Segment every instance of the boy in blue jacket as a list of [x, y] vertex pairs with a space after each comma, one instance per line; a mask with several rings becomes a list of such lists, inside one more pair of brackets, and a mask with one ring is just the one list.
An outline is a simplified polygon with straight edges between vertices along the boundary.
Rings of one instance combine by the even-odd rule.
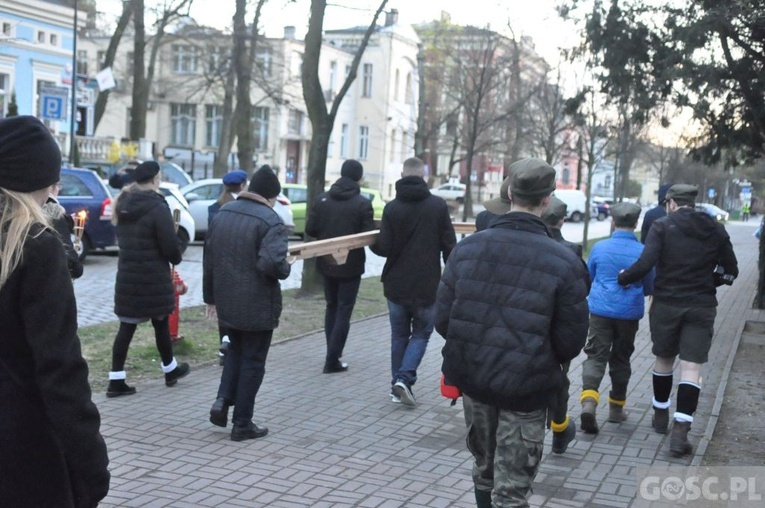
[[611, 209], [614, 231], [611, 238], [597, 243], [593, 248], [588, 260], [588, 268], [593, 283], [588, 298], [590, 317], [590, 325], [587, 343], [584, 350], [588, 357], [583, 364], [582, 378], [583, 388], [581, 399], [582, 408], [581, 419], [581, 428], [584, 432], [594, 434], [598, 432], [596, 409], [600, 400], [599, 387], [608, 364], [612, 387], [609, 396], [609, 422], [620, 423], [626, 420], [627, 414], [624, 410], [628, 383], [631, 375], [630, 358], [634, 350], [634, 342], [639, 322], [645, 311], [644, 297], [652, 294], [654, 274], [653, 270], [637, 283], [625, 288], [618, 284], [617, 279], [619, 272], [631, 266], [640, 256], [644, 248], [634, 233], [641, 211], [638, 205], [630, 203], [617, 203]]

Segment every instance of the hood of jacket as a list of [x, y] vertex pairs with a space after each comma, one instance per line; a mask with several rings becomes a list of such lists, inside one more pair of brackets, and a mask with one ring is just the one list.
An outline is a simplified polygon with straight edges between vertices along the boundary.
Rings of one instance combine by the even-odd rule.
[[405, 176], [396, 182], [396, 199], [403, 201], [414, 202], [423, 200], [430, 196], [431, 194], [426, 182], [420, 176]]
[[127, 220], [132, 222], [136, 221], [157, 206], [165, 203], [164, 197], [156, 191], [150, 190], [137, 190], [125, 192], [118, 197], [118, 208], [117, 212], [119, 221]]
[[344, 201], [360, 194], [360, 188], [358, 183], [350, 178], [346, 177], [340, 177], [331, 187], [328, 193], [331, 198], [337, 200]]
[[715, 219], [706, 213], [698, 212], [692, 208], [679, 208], [678, 210], [670, 214], [673, 223], [686, 235], [697, 239], [704, 240], [709, 239], [716, 234], [717, 223]]

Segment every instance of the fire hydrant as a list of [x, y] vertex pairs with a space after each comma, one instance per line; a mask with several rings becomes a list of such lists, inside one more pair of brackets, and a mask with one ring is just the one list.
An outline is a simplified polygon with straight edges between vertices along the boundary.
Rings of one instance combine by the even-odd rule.
[[171, 339], [173, 341], [178, 341], [183, 339], [184, 337], [179, 334], [179, 324], [180, 306], [179, 297], [188, 291], [188, 287], [182, 279], [177, 271], [173, 269], [172, 273], [175, 301], [175, 306], [174, 310], [169, 317], [169, 324]]

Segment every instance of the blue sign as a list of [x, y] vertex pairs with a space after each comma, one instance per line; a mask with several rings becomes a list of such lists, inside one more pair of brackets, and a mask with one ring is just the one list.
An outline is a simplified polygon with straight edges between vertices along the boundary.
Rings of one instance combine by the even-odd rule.
[[42, 87], [40, 91], [40, 114], [41, 118], [48, 120], [62, 121], [67, 119], [68, 107], [69, 88], [61, 87], [47, 86], [49, 87]]

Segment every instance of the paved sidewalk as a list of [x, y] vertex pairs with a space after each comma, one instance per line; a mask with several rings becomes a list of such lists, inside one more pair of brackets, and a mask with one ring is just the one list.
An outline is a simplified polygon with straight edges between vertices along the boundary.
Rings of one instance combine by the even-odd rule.
[[[265, 379], [256, 404], [256, 422], [268, 425], [271, 433], [264, 439], [236, 443], [229, 440], [229, 431], [212, 426], [207, 419], [217, 388], [221, 367], [213, 366], [196, 369], [172, 389], [159, 382], [138, 384], [136, 396], [107, 400], [101, 393], [94, 396], [103, 417], [102, 430], [110, 450], [112, 487], [102, 506], [162, 507], [218, 506], [233, 507], [474, 507], [471, 458], [464, 445], [465, 428], [460, 403], [451, 408], [438, 392], [442, 339], [434, 334], [420, 370], [420, 379], [414, 390], [420, 404], [414, 410], [389, 402], [389, 327], [386, 315], [354, 323], [344, 358], [352, 365], [346, 374], [321, 375], [325, 350], [323, 334], [314, 334], [275, 345], [270, 352]], [[579, 433], [566, 455], [551, 455], [549, 431], [545, 440], [545, 455], [530, 501], [532, 506], [628, 507], [636, 499], [636, 469], [661, 464], [686, 464], [699, 460], [713, 431], [731, 363], [744, 321], [765, 319], [761, 312], [750, 309], [756, 285], [757, 243], [751, 235], [755, 228], [735, 223], [728, 226], [742, 273], [733, 287], [720, 289], [715, 338], [709, 364], [704, 368], [704, 386], [691, 435], [698, 455], [683, 460], [668, 457], [668, 439], [650, 430], [651, 360], [647, 318], [641, 322], [633, 363], [633, 380], [627, 404], [630, 420], [620, 425], [606, 423], [607, 402], [599, 407], [600, 434], [595, 437]], [[578, 422], [582, 354], [572, 363], [570, 414]]]

